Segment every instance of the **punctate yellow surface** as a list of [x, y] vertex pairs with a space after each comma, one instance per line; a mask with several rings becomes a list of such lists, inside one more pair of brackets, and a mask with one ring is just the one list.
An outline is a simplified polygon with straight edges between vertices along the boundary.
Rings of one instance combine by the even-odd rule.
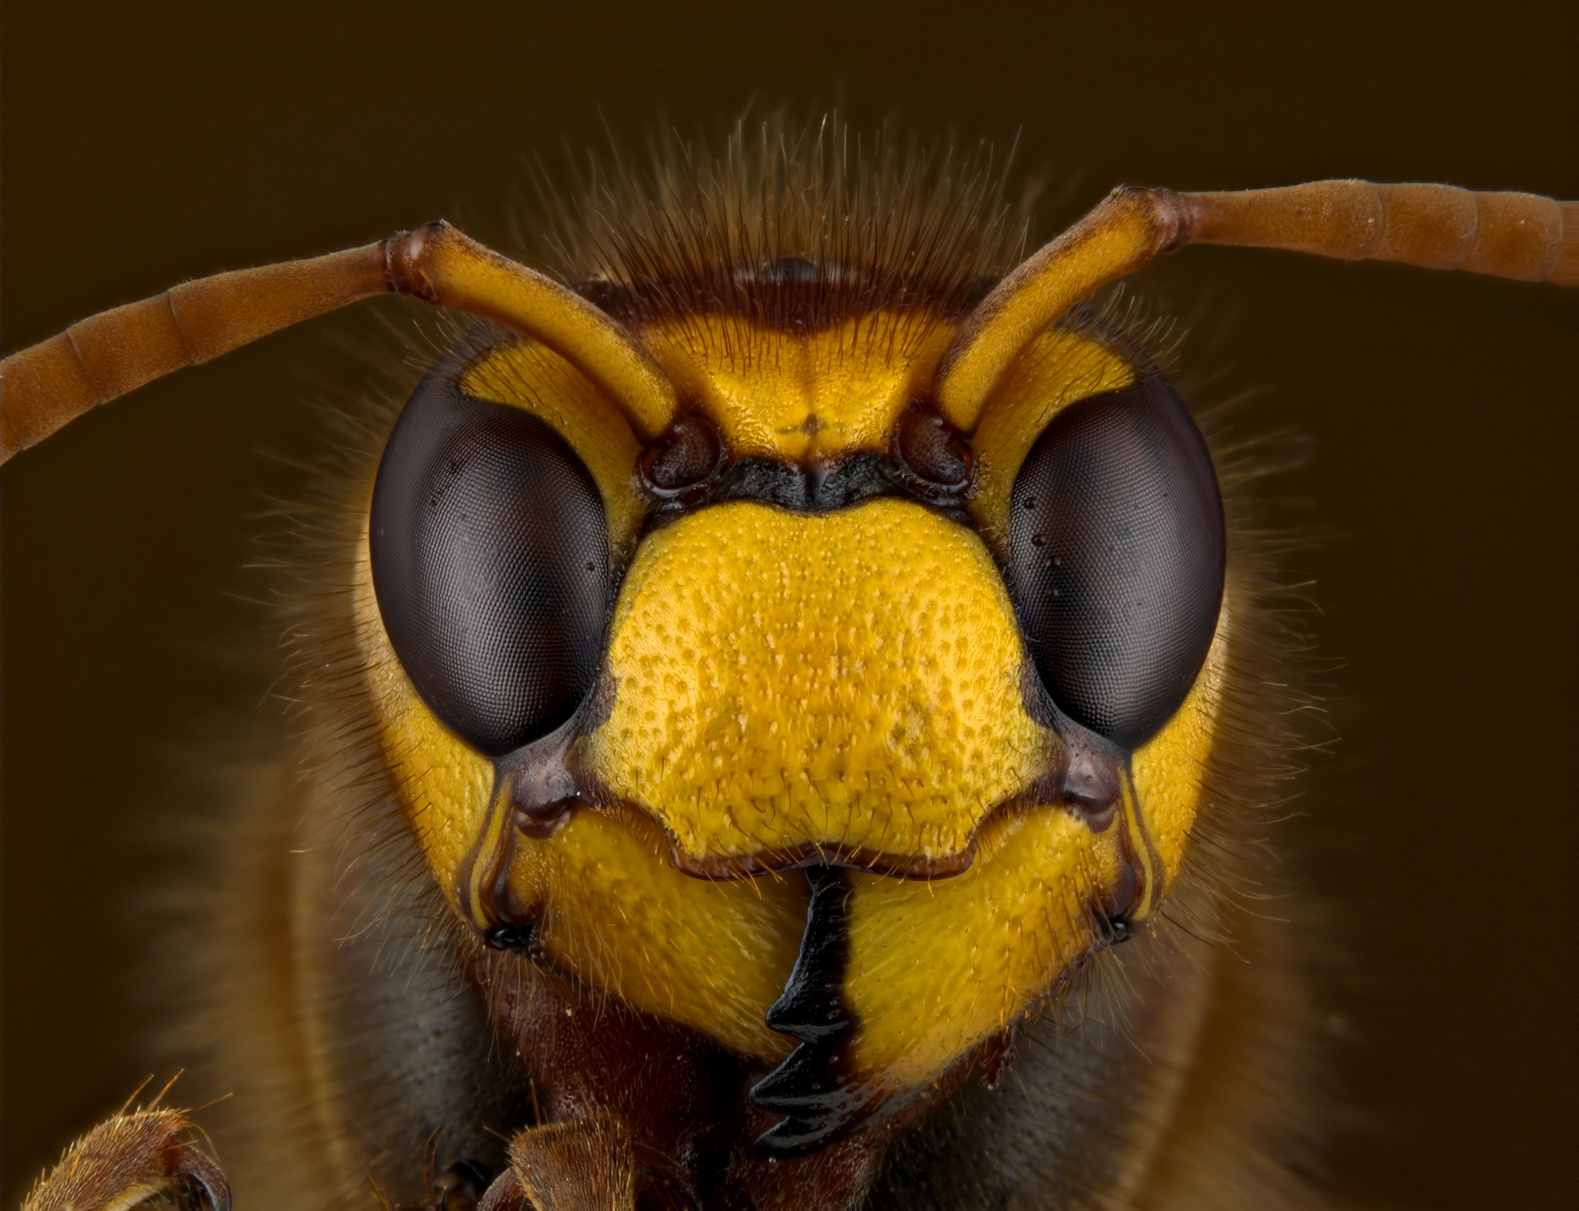
[[443, 727], [417, 695], [396, 659], [380, 622], [367, 568], [364, 542], [358, 566], [357, 612], [371, 700], [390, 777], [440, 887], [459, 909], [474, 855], [483, 844], [508, 846], [510, 889], [515, 902], [541, 911], [538, 936], [551, 960], [562, 969], [644, 1011], [691, 1026], [741, 1053], [776, 1062], [787, 1054], [793, 1041], [767, 1029], [763, 1019], [788, 978], [803, 933], [809, 890], [800, 874], [716, 883], [687, 876], [674, 867], [665, 845], [653, 843], [658, 830], [615, 813], [578, 812], [548, 840], [532, 840], [491, 819], [494, 767]]
[[705, 509], [647, 537], [626, 580], [613, 623], [607, 668], [617, 694], [611, 715], [587, 741], [586, 766], [606, 788], [661, 820], [689, 858], [721, 858], [815, 845], [833, 853], [863, 850], [934, 860], [961, 853], [986, 814], [1044, 772], [1059, 742], [1025, 712], [1021, 693], [1022, 650], [1006, 591], [982, 542], [971, 531], [909, 502], [881, 498], [851, 510], [804, 516], [745, 501]]
[[1186, 840], [1200, 807], [1200, 795], [1214, 745], [1228, 673], [1228, 641], [1231, 630], [1231, 594], [1225, 598], [1216, 633], [1205, 664], [1184, 704], [1161, 730], [1131, 755], [1134, 791], [1140, 805], [1143, 822], [1164, 868], [1162, 892], [1173, 882], [1183, 858]]
[[[928, 882], [859, 874], [851, 876], [849, 964], [844, 995], [859, 1025], [854, 1052], [859, 1077], [888, 1094], [921, 1088], [974, 1046], [1039, 1007], [1050, 986], [1095, 942], [1092, 909], [1121, 878], [1123, 816], [1100, 834], [1055, 804], [991, 821], [981, 834], [973, 867], [956, 877]], [[1161, 884], [1148, 899], [1155, 903], [1177, 875], [1210, 755], [1225, 672], [1227, 625], [1226, 612], [1205, 668], [1179, 713], [1132, 757], [1133, 779], [1143, 828], [1159, 861]]]
[[859, 1076], [888, 1093], [919, 1088], [940, 1075], [953, 1060], [986, 1037], [1002, 1031], [1039, 1003], [1051, 984], [1093, 943], [1091, 903], [1120, 877], [1119, 821], [1099, 836], [1068, 811], [1046, 806], [1008, 819], [969, 870], [954, 878], [929, 882], [855, 874], [849, 903], [850, 941], [845, 996], [858, 1024], [853, 1049]]
[[[681, 872], [674, 860], [769, 858], [818, 845], [825, 855], [937, 861], [973, 854], [965, 873], [927, 881], [851, 871], [845, 1001], [858, 1024], [849, 1055], [859, 1078], [883, 1095], [924, 1088], [958, 1058], [1038, 1006], [1094, 940], [1093, 911], [1123, 879], [1124, 845], [1146, 844], [1145, 863], [1165, 889], [1176, 876], [1198, 808], [1227, 672], [1228, 609], [1205, 667], [1184, 706], [1130, 761], [1137, 821], [1120, 816], [1100, 834], [1062, 805], [1017, 799], [1058, 758], [1060, 741], [1025, 712], [1022, 641], [994, 557], [1015, 473], [1047, 421], [1075, 400], [1134, 381], [1134, 367], [1094, 335], [1053, 330], [1009, 368], [973, 441], [980, 474], [968, 509], [979, 533], [911, 502], [884, 497], [836, 512], [806, 515], [743, 501], [704, 507], [640, 537], [643, 505], [631, 479], [639, 449], [624, 417], [563, 359], [530, 343], [498, 349], [463, 378], [473, 395], [523, 408], [551, 423], [586, 462], [606, 502], [615, 552], [635, 550], [614, 609], [605, 668], [609, 713], [573, 749], [573, 763], [613, 798], [612, 806], [578, 808], [544, 841], [517, 833], [495, 796], [494, 767], [435, 720], [400, 669], [378, 616], [363, 539], [355, 567], [358, 631], [370, 699], [394, 787], [442, 888], [462, 912], [478, 862], [502, 852], [512, 901], [534, 911], [545, 958], [577, 979], [766, 1063], [782, 1061], [794, 1043], [763, 1022], [794, 966], [810, 891], [797, 872], [715, 883]], [[819, 462], [856, 449], [882, 449], [946, 344], [948, 325], [920, 317], [889, 316], [806, 335], [757, 331], [736, 320], [688, 319], [687, 327], [642, 334], [689, 402], [711, 415], [735, 452]]]
[[790, 976], [804, 928], [810, 889], [799, 873], [715, 883], [682, 874], [649, 834], [615, 815], [586, 811], [576, 813], [546, 842], [516, 837], [509, 879], [513, 896], [519, 903], [544, 906], [537, 936], [550, 959], [591, 986], [615, 994], [634, 1007], [696, 1029], [740, 1053], [771, 1062], [783, 1060], [794, 1041], [767, 1028], [763, 1018]]

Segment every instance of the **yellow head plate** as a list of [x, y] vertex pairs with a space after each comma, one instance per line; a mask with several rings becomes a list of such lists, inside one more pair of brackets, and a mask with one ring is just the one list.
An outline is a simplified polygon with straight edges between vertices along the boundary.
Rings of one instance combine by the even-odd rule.
[[[522, 830], [507, 766], [481, 757], [440, 723], [406, 678], [381, 625], [365, 557], [359, 569], [361, 637], [383, 747], [402, 801], [440, 883], [464, 918], [485, 935], [504, 905], [532, 925], [536, 960], [766, 1066], [782, 1062], [796, 1041], [766, 1024], [801, 950], [811, 891], [796, 865], [841, 866], [846, 957], [836, 993], [852, 1025], [840, 1064], [871, 1105], [904, 1100], [1045, 1001], [1082, 959], [1111, 939], [1109, 916], [1137, 923], [1152, 910], [1178, 869], [1212, 742], [1229, 615], [1183, 708], [1141, 748], [1117, 762], [1116, 793], [1106, 811], [1062, 799], [1057, 777], [1072, 761], [1070, 741], [1037, 702], [1014, 608], [1000, 573], [1010, 486], [1038, 433], [1071, 402], [1136, 381], [1132, 362], [1097, 332], [1055, 328], [1017, 363], [972, 445], [978, 474], [956, 510], [884, 494], [829, 511], [798, 511], [761, 499], [732, 499], [683, 510], [655, 525], [636, 470], [641, 448], [617, 411], [563, 361], [540, 347], [510, 342], [485, 355], [461, 380], [468, 394], [523, 409], [552, 426], [586, 463], [606, 506], [612, 561], [622, 569], [598, 690], [559, 743], [579, 796], [557, 819]], [[955, 328], [934, 314], [890, 312], [802, 333], [725, 316], [650, 323], [636, 332], [692, 410], [715, 426], [731, 459], [769, 460], [814, 473], [854, 454], [890, 452], [898, 419], [921, 394]]]

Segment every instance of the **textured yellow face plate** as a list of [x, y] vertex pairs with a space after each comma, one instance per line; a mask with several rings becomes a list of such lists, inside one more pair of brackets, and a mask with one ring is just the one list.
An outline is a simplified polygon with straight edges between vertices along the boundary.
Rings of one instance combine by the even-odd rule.
[[851, 510], [808, 517], [745, 501], [705, 509], [647, 537], [627, 578], [614, 619], [606, 669], [617, 694], [611, 715], [588, 740], [585, 767], [612, 793], [647, 810], [667, 828], [688, 858], [719, 858], [816, 847], [832, 854], [862, 851], [935, 859], [961, 854], [982, 818], [1046, 768], [1055, 739], [1025, 713], [1020, 686], [1023, 655], [1007, 593], [979, 537], [915, 504], [882, 498]]
[[[879, 1091], [890, 1095], [923, 1087], [976, 1045], [1038, 1009], [1049, 990], [1096, 941], [1092, 908], [1121, 878], [1123, 816], [1101, 834], [1054, 804], [992, 820], [979, 836], [975, 864], [958, 876], [938, 881], [900, 880], [865, 874], [851, 875], [849, 963], [844, 995], [858, 1026], [853, 1045], [855, 1069]], [[1133, 781], [1144, 827], [1160, 862], [1163, 887], [1176, 875], [1196, 812], [1226, 667], [1228, 623], [1224, 618], [1202, 674], [1177, 716], [1132, 756]]]
[[535, 937], [553, 962], [592, 987], [609, 991], [637, 1009], [687, 1025], [739, 1052], [772, 1062], [783, 1059], [793, 1041], [766, 1028], [764, 1017], [791, 974], [804, 924], [808, 893], [801, 877], [762, 877], [755, 881], [711, 882], [680, 873], [640, 829], [616, 815], [581, 811], [545, 842], [516, 837], [509, 875], [512, 895], [520, 903], [544, 906]]
[[550, 963], [596, 988], [613, 993], [638, 1009], [689, 1025], [738, 1052], [774, 1063], [784, 1058], [793, 1042], [767, 1029], [763, 1019], [788, 978], [798, 951], [809, 894], [799, 875], [720, 883], [688, 877], [675, 868], [654, 829], [617, 812], [578, 812], [546, 841], [506, 834], [508, 807], [494, 800], [494, 766], [446, 730], [419, 698], [392, 651], [378, 615], [363, 538], [356, 564], [356, 614], [371, 703], [389, 775], [438, 884], [457, 908], [473, 854], [502, 843], [510, 847], [509, 888], [517, 903], [541, 908], [537, 936]]
[[849, 903], [850, 943], [845, 995], [858, 1026], [854, 1042], [856, 1067], [865, 1079], [888, 1095], [922, 1087], [978, 1042], [1004, 1030], [1037, 1004], [1048, 988], [1093, 942], [1091, 898], [1119, 880], [1122, 857], [1116, 827], [1099, 836], [1068, 811], [1045, 808], [1006, 820], [969, 870], [954, 878], [932, 882], [896, 880], [868, 874], [853, 875]]
[[[1061, 805], [1017, 800], [1061, 743], [1026, 714], [1020, 687], [1023, 654], [1011, 606], [995, 566], [1012, 481], [1035, 438], [1062, 407], [1134, 380], [1133, 368], [1096, 339], [1054, 330], [1011, 368], [973, 441], [979, 475], [968, 509], [980, 536], [913, 503], [883, 498], [833, 514], [801, 515], [746, 501], [704, 508], [637, 541], [644, 507], [632, 483], [640, 448], [620, 414], [558, 357], [526, 344], [495, 350], [462, 380], [472, 395], [532, 411], [560, 432], [586, 463], [606, 503], [615, 553], [634, 550], [612, 619], [606, 667], [610, 711], [572, 752], [573, 762], [611, 796], [611, 806], [576, 811], [544, 841], [515, 833], [496, 794], [494, 766], [442, 727], [415, 693], [388, 644], [372, 589], [364, 535], [355, 564], [357, 629], [373, 717], [393, 785], [439, 884], [457, 907], [477, 855], [502, 849], [511, 899], [536, 911], [543, 956], [556, 967], [645, 1011], [692, 1027], [738, 1053], [777, 1064], [793, 1045], [762, 1020], [789, 978], [804, 927], [809, 890], [798, 873], [719, 883], [689, 876], [674, 863], [800, 851], [938, 861], [971, 853], [965, 873], [929, 881], [850, 873], [848, 964], [842, 996], [857, 1024], [849, 1058], [859, 1080], [886, 1094], [922, 1088], [975, 1046], [1034, 1010], [1095, 940], [1093, 909], [1114, 888], [1141, 837], [1159, 894], [1178, 873], [1212, 748], [1226, 665], [1231, 595], [1208, 661], [1184, 707], [1130, 760], [1135, 810], [1099, 834]], [[886, 449], [893, 421], [923, 389], [952, 331], [934, 320], [885, 315], [806, 336], [752, 330], [736, 319], [688, 319], [641, 334], [688, 401], [713, 417], [735, 453], [816, 461], [853, 449]]]

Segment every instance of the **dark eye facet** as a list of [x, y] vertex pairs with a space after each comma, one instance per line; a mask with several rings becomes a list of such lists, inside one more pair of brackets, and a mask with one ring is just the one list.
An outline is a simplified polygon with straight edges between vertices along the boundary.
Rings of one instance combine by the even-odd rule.
[[586, 467], [552, 427], [518, 409], [471, 399], [443, 374], [426, 378], [406, 405], [388, 441], [375, 483], [371, 514], [370, 551], [374, 586], [383, 622], [398, 658], [417, 690], [442, 721], [484, 754], [496, 757], [546, 734], [567, 720], [590, 690], [600, 662], [607, 607], [608, 543], [603, 502]]
[[1167, 379], [1158, 376], [1075, 403], [1057, 416], [1036, 442], [1016, 478], [1009, 521], [1009, 585], [1038, 673], [1055, 702], [1076, 721], [1125, 747], [1134, 747], [1156, 732], [1181, 706], [1204, 662], [1214, 635], [1223, 594], [1226, 540], [1220, 493], [1206, 445], [1181, 399]]

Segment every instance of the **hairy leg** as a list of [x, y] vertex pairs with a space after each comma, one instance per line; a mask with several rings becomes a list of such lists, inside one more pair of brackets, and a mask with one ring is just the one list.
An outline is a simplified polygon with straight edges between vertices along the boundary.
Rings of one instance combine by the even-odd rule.
[[224, 1174], [213, 1161], [186, 1141], [191, 1123], [184, 1111], [153, 1108], [118, 1114], [94, 1128], [70, 1146], [53, 1172], [39, 1179], [24, 1201], [23, 1211], [125, 1211], [158, 1197], [172, 1198], [183, 1208], [230, 1211], [230, 1192]]
[[634, 1206], [635, 1165], [630, 1134], [623, 1124], [611, 1118], [596, 1118], [581, 1122], [551, 1124], [522, 1131], [510, 1142], [510, 1169], [491, 1185], [478, 1211], [627, 1211]]

